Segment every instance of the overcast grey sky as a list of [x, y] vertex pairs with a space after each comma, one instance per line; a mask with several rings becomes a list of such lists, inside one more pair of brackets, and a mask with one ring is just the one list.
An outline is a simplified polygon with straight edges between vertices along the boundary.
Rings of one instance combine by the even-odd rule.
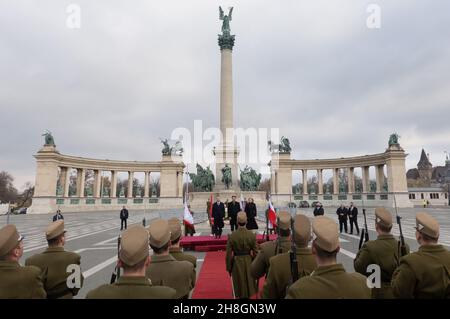
[[[280, 134], [289, 137], [294, 150], [292, 158], [299, 159], [355, 156], [385, 151], [390, 133], [399, 132], [401, 144], [409, 154], [407, 168], [415, 167], [424, 146], [434, 165], [443, 165], [445, 149], [450, 151], [450, 130], [448, 117], [450, 106], [450, 2], [445, 0], [333, 1], [263, 0], [225, 1], [198, 0], [192, 1], [105, 1], [0, 0], [0, 169], [12, 173], [19, 188], [27, 181], [34, 182], [35, 164], [33, 156], [43, 144], [42, 132], [47, 128], [53, 132], [60, 153], [87, 157], [132, 160], [160, 160], [159, 137], [169, 137], [175, 127], [193, 128], [193, 120], [202, 119], [205, 127], [218, 126], [220, 53], [216, 40], [221, 27], [218, 17], [218, 6], [235, 6], [231, 28], [236, 40], [233, 56], [235, 127], [280, 127]], [[67, 5], [77, 3], [81, 9], [81, 29], [67, 29]], [[377, 3], [381, 9], [381, 29], [367, 29], [367, 5]]]

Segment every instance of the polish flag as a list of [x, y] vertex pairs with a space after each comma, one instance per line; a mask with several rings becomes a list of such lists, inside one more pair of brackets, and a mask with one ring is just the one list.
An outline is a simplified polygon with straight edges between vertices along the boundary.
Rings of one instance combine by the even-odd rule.
[[268, 228], [270, 229], [274, 229], [272, 228], [277, 227], [276, 222], [276, 212], [273, 206], [270, 197], [269, 199], [269, 203], [268, 220]]
[[183, 223], [187, 226], [193, 229], [194, 223], [193, 217], [187, 205], [187, 202], [185, 202], [184, 209]]

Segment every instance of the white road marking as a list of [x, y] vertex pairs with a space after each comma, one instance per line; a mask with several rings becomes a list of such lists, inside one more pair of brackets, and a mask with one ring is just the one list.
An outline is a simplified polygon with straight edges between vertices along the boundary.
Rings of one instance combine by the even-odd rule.
[[117, 249], [117, 247], [94, 247], [90, 248], [82, 248], [74, 251], [75, 253], [79, 253], [89, 250], [94, 250], [111, 249]]
[[84, 272], [83, 273], [84, 278], [88, 278], [89, 277], [101, 270], [116, 262], [117, 260], [117, 256], [113, 256], [105, 261], [89, 269]]
[[339, 252], [344, 254], [353, 259], [355, 259], [356, 255], [356, 254], [353, 253], [342, 248], [340, 248]]

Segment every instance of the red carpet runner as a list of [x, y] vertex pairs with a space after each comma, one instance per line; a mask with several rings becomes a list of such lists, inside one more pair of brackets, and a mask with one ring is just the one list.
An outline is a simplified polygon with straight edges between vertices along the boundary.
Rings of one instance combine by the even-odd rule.
[[[225, 251], [215, 251], [213, 252], [207, 252], [195, 287], [192, 295], [192, 299], [233, 299], [231, 279], [229, 275], [226, 271], [225, 258]], [[259, 282], [260, 292], [264, 283], [264, 276]]]

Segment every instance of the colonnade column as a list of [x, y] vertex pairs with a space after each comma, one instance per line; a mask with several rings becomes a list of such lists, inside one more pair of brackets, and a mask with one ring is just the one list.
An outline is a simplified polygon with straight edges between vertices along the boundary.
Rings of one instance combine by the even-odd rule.
[[149, 197], [149, 177], [150, 173], [149, 172], [145, 172], [144, 185], [144, 198], [145, 198]]
[[84, 197], [85, 181], [86, 169], [82, 168], [84, 169], [77, 169], [77, 192], [76, 196], [79, 197]]
[[348, 169], [348, 192], [349, 194], [353, 194], [355, 191], [354, 171], [354, 169], [355, 168], [351, 167], [349, 168]]
[[303, 193], [304, 195], [308, 195], [308, 190], [307, 185], [308, 187], [307, 183], [308, 185], [307, 176], [307, 170], [305, 169], [302, 170], [303, 178]]
[[376, 192], [379, 193], [382, 191], [382, 187], [384, 183], [384, 169], [383, 171], [384, 165], [377, 165], [376, 168]]
[[110, 197], [112, 198], [116, 198], [117, 196], [117, 174], [118, 172], [113, 170], [112, 172], [111, 170], [111, 192]]
[[64, 197], [68, 197], [69, 195], [70, 176], [70, 168], [68, 167], [64, 167], [65, 172], [63, 184], [64, 193]]
[[103, 171], [98, 170], [94, 170], [94, 197], [99, 198], [101, 194], [101, 182], [102, 178], [101, 177], [101, 172]]
[[323, 182], [322, 169], [318, 169], [317, 171], [318, 181], [318, 194], [321, 195], [323, 194]]
[[369, 168], [367, 165], [366, 167], [362, 167], [362, 179], [363, 193], [369, 193], [370, 191], [370, 187], [369, 183], [370, 179], [369, 172]]
[[133, 184], [134, 172], [130, 171], [128, 173], [128, 187], [127, 198], [133, 198]]
[[339, 170], [338, 168], [334, 168], [333, 171], [333, 194], [339, 194]]

